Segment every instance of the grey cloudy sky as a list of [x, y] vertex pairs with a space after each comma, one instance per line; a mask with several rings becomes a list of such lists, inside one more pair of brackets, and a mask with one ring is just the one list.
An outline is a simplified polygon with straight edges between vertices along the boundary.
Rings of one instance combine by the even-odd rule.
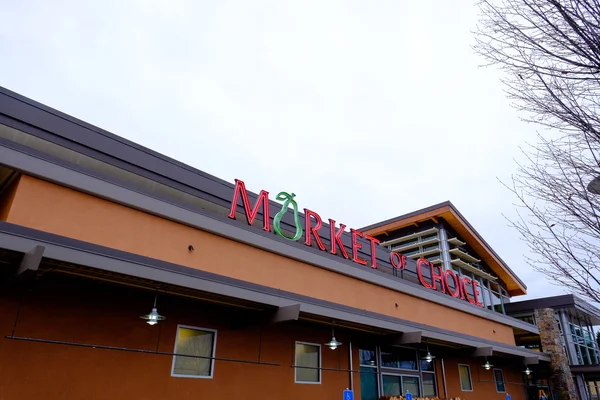
[[504, 96], [498, 70], [477, 67], [483, 62], [471, 49], [478, 14], [473, 2], [420, 0], [416, 2], [332, 0], [129, 1], [3, 0], [0, 33], [0, 85], [227, 180], [243, 179], [250, 190], [295, 191], [299, 205], [356, 228], [449, 199], [528, 285], [530, 298], [562, 293], [524, 263], [527, 248], [501, 214], [514, 215], [513, 197], [495, 178], [507, 181], [515, 170], [514, 158], [519, 158], [518, 146], [535, 139], [536, 128], [521, 121]]

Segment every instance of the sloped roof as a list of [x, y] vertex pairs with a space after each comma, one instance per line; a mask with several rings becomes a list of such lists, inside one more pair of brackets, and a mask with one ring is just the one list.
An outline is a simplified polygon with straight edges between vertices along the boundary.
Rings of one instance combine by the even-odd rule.
[[433, 219], [443, 218], [479, 256], [494, 272], [496, 275], [506, 283], [508, 290], [510, 296], [523, 295], [527, 293], [527, 287], [466, 219], [449, 200], [432, 206], [367, 226], [359, 230], [372, 236], [389, 232], [417, 223]]

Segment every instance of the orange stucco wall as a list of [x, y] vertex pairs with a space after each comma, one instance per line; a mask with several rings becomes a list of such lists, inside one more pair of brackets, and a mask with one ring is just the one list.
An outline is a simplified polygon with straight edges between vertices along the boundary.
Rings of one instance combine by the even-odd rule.
[[4, 221], [7, 220], [10, 209], [11, 209], [18, 185], [18, 180], [14, 180], [0, 195], [0, 221]]
[[[519, 365], [513, 359], [513, 364], [504, 363], [500, 365], [500, 359], [496, 358], [494, 360], [494, 367], [502, 370], [505, 383], [506, 393], [501, 393], [497, 393], [494, 379], [493, 370], [486, 370], [481, 365], [485, 362], [480, 359], [444, 359], [444, 367], [446, 375], [446, 384], [448, 392], [448, 397], [460, 397], [461, 400], [505, 400], [507, 393], [511, 395], [511, 400], [526, 400], [526, 395], [522, 371], [525, 366]], [[462, 391], [459, 376], [459, 364], [465, 364], [470, 366], [471, 380], [473, 387], [473, 392]], [[438, 382], [440, 382], [439, 375], [438, 376]]]
[[[283, 324], [262, 328], [230, 329], [231, 316], [229, 308], [172, 297], [159, 296], [158, 310], [168, 318], [155, 326], [149, 326], [137, 316], [150, 312], [154, 293], [116, 289], [110, 285], [85, 282], [51, 282], [44, 276], [31, 291], [21, 289], [15, 294], [0, 291], [0, 399], [13, 400], [129, 400], [198, 399], [315, 400], [338, 399], [350, 383], [349, 371], [322, 371], [322, 384], [296, 384], [292, 367], [295, 341], [325, 343], [330, 337], [329, 327], [302, 323]], [[5, 339], [12, 331], [16, 319], [16, 336], [40, 339], [140, 349], [173, 353], [178, 324], [218, 330], [215, 357], [255, 361], [259, 360], [281, 364], [277, 366], [270, 366], [215, 360], [213, 379], [171, 377], [173, 356], [79, 347], [68, 345], [29, 342]], [[324, 368], [349, 369], [348, 345], [333, 351], [322, 345], [322, 364]], [[339, 331], [339, 340], [348, 343], [347, 333]], [[22, 302], [17, 320], [18, 301]], [[355, 349], [354, 361], [359, 356]], [[359, 384], [358, 373], [355, 382]]]
[[[8, 222], [174, 263], [317, 298], [480, 337], [514, 345], [514, 335], [511, 327], [390, 290], [245, 245], [176, 223], [28, 176], [22, 176], [8, 218]], [[195, 252], [191, 253], [187, 250], [189, 244], [195, 246]]]

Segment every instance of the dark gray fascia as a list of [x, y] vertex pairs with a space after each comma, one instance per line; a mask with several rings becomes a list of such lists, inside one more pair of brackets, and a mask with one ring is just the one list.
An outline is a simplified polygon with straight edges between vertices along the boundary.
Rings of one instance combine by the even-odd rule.
[[592, 318], [595, 323], [600, 323], [600, 310], [591, 304], [572, 294], [564, 294], [566, 295], [561, 295], [514, 302], [505, 305], [506, 312], [514, 315], [525, 312], [532, 312], [537, 309], [551, 308], [552, 309], [575, 309], [581, 312], [590, 318]]
[[542, 360], [549, 361], [547, 355], [518, 347], [454, 332], [322, 300], [231, 278], [108, 248], [0, 221], [0, 248], [24, 253], [36, 246], [43, 246], [45, 258], [160, 282], [278, 307], [285, 307], [299, 304], [302, 312], [399, 332], [410, 332], [421, 331], [425, 337], [477, 348], [482, 347], [491, 347], [497, 352], [522, 357], [538, 357]]

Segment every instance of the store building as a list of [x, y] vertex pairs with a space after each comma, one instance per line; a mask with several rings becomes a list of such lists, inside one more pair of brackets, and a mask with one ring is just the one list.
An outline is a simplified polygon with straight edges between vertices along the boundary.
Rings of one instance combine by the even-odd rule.
[[558, 296], [524, 301], [514, 302], [506, 306], [508, 314], [522, 320], [536, 324], [540, 330], [540, 335], [524, 333], [516, 337], [516, 344], [526, 348], [542, 351], [551, 356], [556, 371], [551, 371], [556, 377], [557, 382], [569, 391], [576, 393], [581, 400], [598, 400], [600, 392], [600, 353], [593, 327], [600, 325], [600, 310], [576, 296], [570, 294]]
[[272, 193], [244, 183], [224, 181], [0, 87], [0, 316], [0, 388], [5, 399], [162, 399], [166, 398], [339, 399], [347, 388], [357, 399], [372, 400], [409, 391], [415, 396], [469, 399], [535, 399], [525, 370], [541, 377], [536, 384], [544, 385], [551, 355], [517, 345], [515, 337], [541, 334], [536, 324], [507, 315], [506, 306], [513, 297], [527, 293], [525, 285], [449, 202], [356, 231], [301, 204], [301, 197], [287, 192]]

